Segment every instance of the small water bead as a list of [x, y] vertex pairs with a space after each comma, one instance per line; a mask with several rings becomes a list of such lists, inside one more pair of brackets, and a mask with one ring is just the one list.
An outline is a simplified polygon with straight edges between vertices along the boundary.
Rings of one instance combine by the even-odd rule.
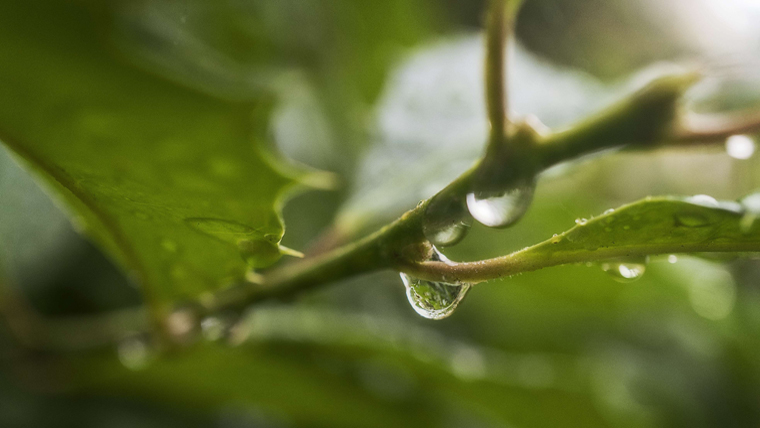
[[197, 333], [199, 325], [199, 318], [197, 308], [193, 305], [183, 305], [178, 307], [168, 315], [165, 322], [166, 330], [175, 342], [180, 343], [186, 343], [190, 342], [197, 337]]
[[[470, 289], [470, 284], [455, 284], [422, 280], [412, 277], [402, 272], [400, 276], [406, 288], [406, 292], [409, 303], [418, 314], [426, 318], [437, 320], [445, 318], [451, 315]], [[450, 262], [445, 257], [436, 250], [430, 261], [437, 261]]]
[[750, 137], [746, 135], [733, 135], [727, 139], [725, 145], [727, 154], [733, 158], [741, 160], [749, 159], [754, 153], [756, 149], [754, 140]]
[[211, 316], [204, 318], [201, 322], [201, 330], [204, 338], [209, 341], [217, 341], [230, 338], [237, 322], [239, 321], [237, 316], [230, 314], [221, 314], [219, 315]]
[[[702, 210], [695, 210], [686, 208], [682, 212], [675, 214], [676, 223], [681, 226], [688, 227], [701, 227], [708, 226], [716, 220], [710, 216], [708, 211]], [[739, 213], [743, 212], [743, 208], [739, 203], [724, 202], [720, 202], [708, 195], [700, 194], [684, 199], [684, 201], [697, 206], [702, 207], [715, 209], [715, 208]]]
[[588, 219], [583, 218], [579, 218], [575, 220], [575, 224], [581, 226], [587, 225]]
[[700, 194], [686, 199], [686, 201], [693, 204], [702, 206], [710, 208], [717, 208], [721, 205], [716, 199], [708, 195]]
[[472, 218], [465, 208], [464, 204], [461, 200], [454, 198], [447, 198], [434, 198], [430, 203], [426, 209], [422, 225], [425, 236], [433, 245], [441, 247], [454, 245], [461, 241], [467, 234], [472, 225]]
[[507, 190], [499, 194], [495, 195], [480, 196], [475, 193], [468, 193], [466, 200], [468, 209], [471, 215], [479, 222], [488, 227], [501, 228], [510, 226], [522, 217], [528, 209], [532, 201], [534, 193], [535, 185], [531, 183], [521, 185]]
[[625, 283], [635, 281], [639, 279], [644, 275], [648, 261], [648, 257], [637, 257], [635, 258], [629, 258], [605, 262], [601, 264], [602, 270], [612, 276], [616, 281]]
[[675, 255], [669, 255], [667, 259], [670, 264], [674, 264], [678, 262], [678, 257]]
[[127, 368], [133, 370], [140, 370], [145, 368], [153, 358], [154, 354], [154, 350], [150, 340], [149, 336], [142, 334], [136, 334], [123, 339], [117, 346], [117, 354], [120, 362]]
[[707, 226], [711, 224], [711, 220], [705, 216], [699, 213], [686, 212], [676, 214], [676, 220], [679, 225], [686, 227], [702, 227]]

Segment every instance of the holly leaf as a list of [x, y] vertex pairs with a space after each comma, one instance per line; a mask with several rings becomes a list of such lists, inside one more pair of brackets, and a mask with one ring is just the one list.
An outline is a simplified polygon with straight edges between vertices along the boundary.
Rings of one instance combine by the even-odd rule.
[[0, 5], [0, 116], [0, 138], [58, 195], [74, 216], [74, 222], [136, 276], [152, 304], [160, 306], [181, 298], [191, 298], [242, 277], [248, 268], [268, 266], [282, 255], [279, 243], [284, 231], [278, 210], [289, 188], [309, 180], [305, 173], [286, 167], [266, 148], [268, 121], [273, 97], [262, 89], [239, 100], [230, 100], [174, 83], [135, 67], [116, 54], [111, 44], [105, 43], [111, 9], [66, 2], [35, 3], [7, 2]]

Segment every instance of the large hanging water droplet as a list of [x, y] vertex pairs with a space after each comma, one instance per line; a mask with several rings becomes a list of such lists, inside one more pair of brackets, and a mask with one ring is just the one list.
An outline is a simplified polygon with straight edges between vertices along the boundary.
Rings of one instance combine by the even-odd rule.
[[[451, 315], [470, 289], [470, 284], [454, 284], [450, 283], [421, 280], [404, 273], [400, 273], [402, 280], [406, 288], [406, 292], [409, 302], [415, 311], [420, 315], [426, 318], [436, 320], [445, 318]], [[438, 261], [449, 262], [444, 256], [435, 250], [435, 254], [431, 257], [431, 261]]]
[[464, 207], [464, 203], [460, 200], [455, 198], [441, 197], [443, 198], [434, 198], [426, 208], [422, 224], [423, 232], [428, 240], [435, 246], [451, 246], [456, 244], [462, 240], [468, 232], [472, 224], [472, 218]]
[[616, 281], [625, 283], [635, 281], [639, 279], [644, 275], [648, 261], [648, 257], [635, 257], [605, 262], [601, 264], [602, 270], [612, 276]]
[[474, 218], [485, 226], [499, 228], [510, 226], [522, 217], [528, 209], [532, 201], [535, 187], [534, 183], [525, 183], [495, 195], [489, 195], [482, 197], [475, 193], [469, 193], [467, 196], [467, 206], [469, 211]]

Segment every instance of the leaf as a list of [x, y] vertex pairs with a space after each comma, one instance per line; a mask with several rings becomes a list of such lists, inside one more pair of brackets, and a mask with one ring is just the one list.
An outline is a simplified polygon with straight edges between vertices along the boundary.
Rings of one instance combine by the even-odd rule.
[[[658, 254], [728, 252], [760, 252], [760, 222], [755, 221], [760, 214], [756, 195], [748, 196], [742, 202], [719, 202], [705, 194], [688, 198], [664, 197], [651, 197], [607, 212], [593, 219], [577, 219], [575, 227], [548, 240], [508, 255], [474, 263], [465, 263], [454, 266], [453, 272], [460, 281], [477, 282], [558, 265], [618, 259], [622, 262], [631, 258], [639, 262], [639, 257]], [[428, 262], [420, 266], [429, 265], [440, 263]]]
[[567, 259], [580, 262], [588, 260], [599, 260], [604, 258], [656, 254], [702, 252], [745, 252], [760, 251], [760, 223], [755, 223], [756, 208], [735, 202], [718, 202], [709, 196], [700, 195], [690, 198], [660, 197], [647, 199], [627, 205], [590, 220], [579, 219], [577, 226], [549, 240], [517, 253], [533, 258], [544, 257], [548, 259], [547, 263]]
[[[179, 298], [193, 297], [243, 275], [247, 266], [234, 242], [254, 243], [264, 250], [246, 253], [250, 266], [270, 264], [279, 257], [278, 243], [284, 231], [277, 212], [285, 191], [296, 183], [295, 174], [276, 164], [262, 150], [269, 111], [268, 96], [260, 93], [251, 101], [231, 102], [191, 90], [126, 65], [104, 46], [101, 35], [106, 17], [95, 9], [60, 1], [42, 5], [7, 1], [0, 6], [0, 96], [0, 138], [44, 179], [76, 213], [76, 222], [124, 266], [136, 273], [152, 303], [162, 305]], [[219, 239], [213, 231], [225, 227], [231, 239]]]
[[[148, 2], [7, 2], [0, 7], [0, 100], [0, 139], [19, 155], [74, 210], [76, 223], [140, 280], [154, 305], [195, 296], [241, 278], [247, 269], [270, 266], [284, 253], [297, 256], [301, 253], [278, 246], [284, 229], [278, 212], [287, 194], [299, 182], [321, 184], [282, 164], [267, 148], [273, 93], [280, 100], [294, 87], [314, 86], [323, 107], [342, 123], [358, 102], [370, 104], [381, 87], [386, 69], [400, 46], [411, 44], [429, 32], [432, 20], [420, 1], [368, 1], [357, 5], [346, 0], [314, 1], [252, 2], [188, 0], [180, 3]], [[304, 139], [297, 144], [309, 144], [307, 132], [288, 132]]]

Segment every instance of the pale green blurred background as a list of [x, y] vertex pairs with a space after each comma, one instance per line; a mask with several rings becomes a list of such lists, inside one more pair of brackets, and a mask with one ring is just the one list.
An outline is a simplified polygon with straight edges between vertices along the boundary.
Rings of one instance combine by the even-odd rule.
[[[243, 323], [247, 339], [236, 346], [203, 343], [169, 355], [152, 355], [150, 349], [135, 349], [127, 342], [37, 350], [18, 334], [36, 329], [0, 323], [0, 426], [5, 427], [598, 427], [757, 427], [760, 420], [760, 262], [752, 257], [718, 258], [677, 255], [652, 259], [642, 280], [621, 285], [596, 266], [562, 266], [476, 286], [453, 316], [440, 322], [420, 319], [408, 305], [398, 273], [384, 272], [348, 280], [286, 302], [269, 302], [251, 309]], [[480, 155], [486, 131], [481, 78], [483, 1], [293, 1], [124, 2], [113, 36], [129, 61], [204, 92], [232, 94], [273, 87], [280, 100], [270, 128], [279, 150], [294, 160], [338, 174], [343, 185], [334, 192], [309, 192], [292, 199], [284, 208], [286, 246], [305, 251], [328, 230], [358, 237], [389, 221], [440, 189]], [[749, 0], [524, 0], [510, 56], [510, 108], [519, 116], [534, 114], [550, 127], [562, 127], [610, 103], [641, 81], [675, 64], [702, 69], [705, 79], [687, 95], [688, 108], [705, 112], [760, 107], [760, 2]], [[140, 291], [100, 251], [74, 231], [62, 212], [4, 150], [0, 151], [0, 283], [5, 288], [4, 307], [38, 314], [55, 335], [87, 336], [94, 317], [141, 305]], [[502, 231], [475, 226], [467, 239], [445, 252], [452, 260], [474, 260], [506, 254], [571, 228], [574, 221], [649, 195], [704, 195], [733, 200], [760, 188], [759, 158], [736, 159], [718, 145], [698, 150], [612, 153], [552, 169], [541, 177], [533, 205], [519, 225]], [[335, 36], [332, 25], [349, 29]], [[328, 56], [335, 68], [320, 66]]]

